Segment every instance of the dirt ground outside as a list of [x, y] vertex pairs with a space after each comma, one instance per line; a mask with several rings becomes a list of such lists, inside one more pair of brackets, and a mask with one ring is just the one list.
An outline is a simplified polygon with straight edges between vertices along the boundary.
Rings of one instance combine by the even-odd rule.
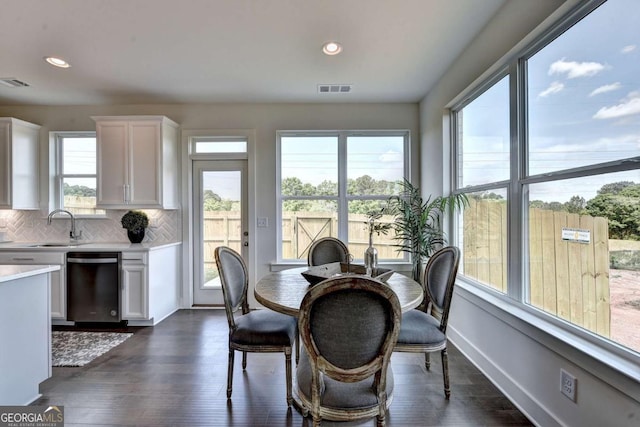
[[611, 333], [611, 339], [614, 341], [640, 353], [640, 271], [636, 271], [615, 269], [611, 269], [609, 274], [610, 282]]

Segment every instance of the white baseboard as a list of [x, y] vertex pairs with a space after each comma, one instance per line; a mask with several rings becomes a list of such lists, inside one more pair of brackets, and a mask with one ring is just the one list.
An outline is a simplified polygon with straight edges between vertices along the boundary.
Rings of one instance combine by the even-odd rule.
[[[447, 335], [450, 342], [499, 389], [532, 423], [538, 426], [550, 427], [555, 426], [561, 427], [563, 425], [555, 416], [527, 391], [525, 386], [519, 384], [506, 372], [498, 366], [480, 350], [462, 335], [453, 327], [449, 326], [447, 330]], [[452, 394], [456, 392], [452, 386]]]

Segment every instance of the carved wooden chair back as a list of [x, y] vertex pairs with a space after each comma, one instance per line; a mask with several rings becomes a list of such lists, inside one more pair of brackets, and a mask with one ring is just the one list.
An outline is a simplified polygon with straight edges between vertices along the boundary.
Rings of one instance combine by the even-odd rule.
[[338, 239], [333, 237], [326, 237], [316, 240], [309, 249], [307, 262], [309, 266], [314, 266], [337, 262], [348, 263], [349, 251], [346, 245]]
[[[401, 308], [397, 296], [390, 288], [378, 281], [364, 276], [351, 276], [325, 280], [308, 291], [301, 304], [299, 320], [299, 330], [311, 367], [310, 396], [305, 396], [315, 424], [323, 418], [335, 420], [351, 420], [377, 416], [379, 424], [384, 424], [386, 411], [391, 398], [387, 394], [393, 389], [388, 387], [387, 378], [390, 359], [399, 332], [401, 317]], [[372, 386], [360, 391], [372, 397], [355, 396], [347, 387], [347, 392], [339, 390], [341, 383], [356, 383], [373, 377]], [[342, 410], [334, 405], [324, 406], [321, 402], [328, 399], [339, 401], [345, 405]], [[348, 399], [358, 403], [348, 403]]]

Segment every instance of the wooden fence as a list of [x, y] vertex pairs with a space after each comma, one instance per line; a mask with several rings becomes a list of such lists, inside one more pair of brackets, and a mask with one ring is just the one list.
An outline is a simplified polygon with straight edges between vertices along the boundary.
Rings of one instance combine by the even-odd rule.
[[102, 209], [96, 209], [96, 197], [77, 196], [73, 196], [65, 195], [64, 198], [64, 207], [69, 210], [76, 215], [103, 213], [106, 212]]
[[[610, 302], [609, 279], [608, 223], [606, 218], [596, 217], [537, 209], [529, 209], [529, 258], [530, 300], [531, 304], [559, 317], [606, 337], [610, 337]], [[463, 246], [464, 257], [462, 269], [463, 273], [501, 291], [506, 293], [507, 273], [507, 215], [505, 202], [492, 200], [470, 200], [470, 206], [464, 211]], [[588, 243], [562, 239], [564, 229], [579, 229], [585, 231], [584, 235], [588, 236]]]
[[217, 271], [214, 253], [216, 247], [221, 246], [227, 246], [239, 252], [242, 244], [240, 212], [236, 211], [204, 211], [203, 226], [203, 257], [206, 280], [210, 280], [212, 275], [216, 277], [217, 273], [211, 273]]
[[[329, 236], [337, 236], [337, 218], [332, 213], [304, 212], [286, 212], [283, 214], [282, 241], [283, 259], [306, 259], [309, 247], [313, 241], [319, 238]], [[204, 266], [205, 272], [211, 272], [215, 270], [214, 249], [222, 244], [228, 246], [240, 252], [242, 242], [241, 235], [240, 213], [236, 211], [204, 211]], [[349, 248], [356, 259], [363, 259], [365, 249], [368, 247], [368, 230], [365, 224], [367, 219], [366, 215], [357, 215], [351, 214], [349, 218]], [[402, 259], [403, 254], [397, 252], [397, 248], [391, 246], [395, 243], [389, 235], [374, 236], [374, 246], [379, 250], [379, 259]], [[392, 217], [382, 219], [391, 222]]]
[[[322, 237], [337, 236], [337, 218], [334, 212], [283, 212], [282, 227], [282, 250], [284, 259], [306, 259], [309, 248], [312, 242]], [[348, 225], [349, 249], [356, 259], [363, 259], [365, 251], [369, 243], [368, 229], [365, 223], [368, 218], [363, 214], [349, 214]], [[378, 249], [379, 259], [403, 259], [403, 253], [398, 253], [397, 248], [393, 246], [396, 242], [392, 238], [390, 234], [378, 236], [374, 233], [373, 244]], [[392, 222], [392, 216], [382, 217], [381, 222]]]

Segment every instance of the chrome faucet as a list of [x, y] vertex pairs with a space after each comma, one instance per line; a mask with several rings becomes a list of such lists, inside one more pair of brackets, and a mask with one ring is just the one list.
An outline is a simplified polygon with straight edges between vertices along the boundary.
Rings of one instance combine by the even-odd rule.
[[69, 235], [71, 240], [76, 240], [81, 239], [82, 231], [77, 232], [75, 224], [75, 217], [70, 211], [62, 209], [55, 209], [49, 213], [48, 218], [48, 224], [51, 225], [52, 218], [55, 214], [60, 213], [65, 213], [69, 215], [71, 219], [71, 229]]

